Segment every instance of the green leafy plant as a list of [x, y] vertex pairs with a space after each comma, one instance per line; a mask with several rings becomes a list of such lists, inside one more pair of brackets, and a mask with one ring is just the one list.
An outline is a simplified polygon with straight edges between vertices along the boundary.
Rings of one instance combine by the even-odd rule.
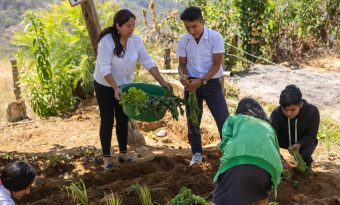
[[196, 93], [197, 92], [192, 92], [190, 93], [189, 94], [188, 100], [189, 110], [189, 115], [188, 120], [189, 120], [196, 126], [198, 126], [199, 122], [198, 121], [198, 116], [201, 111], [198, 106], [197, 98]]
[[106, 205], [121, 205], [122, 203], [122, 201], [119, 195], [111, 193], [112, 194], [106, 195], [105, 196]]
[[170, 111], [174, 119], [178, 120], [179, 114], [183, 115], [184, 111], [182, 107], [184, 104], [184, 100], [174, 95], [172, 90], [166, 90], [164, 96], [159, 96], [149, 95], [143, 91], [137, 88], [133, 87], [129, 88], [127, 92], [123, 93], [122, 98], [120, 102], [121, 105], [129, 105], [135, 107], [135, 111], [137, 115], [144, 113], [161, 112]]
[[[52, 4], [45, 10], [29, 11], [24, 14], [24, 19], [22, 23], [24, 27], [21, 31], [15, 32], [12, 41], [13, 44], [18, 47], [18, 56], [20, 64], [20, 86], [24, 89], [24, 93], [29, 100], [33, 109], [41, 117], [56, 116], [65, 112], [72, 111], [77, 103], [77, 98], [72, 94], [77, 85], [81, 87], [86, 95], [92, 95], [94, 90], [93, 85], [94, 56], [80, 7], [71, 7], [67, 1], [63, 1], [57, 4]], [[108, 6], [111, 2], [102, 3], [98, 2], [97, 6], [98, 12], [104, 20], [104, 24], [107, 24], [107, 16], [112, 20], [113, 11], [117, 11], [118, 7]]]
[[186, 188], [187, 187], [182, 187], [179, 194], [178, 194], [166, 204], [169, 205], [206, 205], [208, 204], [205, 200], [204, 198], [197, 196], [192, 194], [190, 189]]
[[78, 182], [72, 182], [70, 186], [65, 186], [65, 188], [68, 192], [69, 193], [71, 192], [73, 202], [75, 202], [80, 205], [89, 205], [88, 195], [87, 192], [86, 187], [83, 181], [81, 180]]
[[302, 173], [306, 173], [307, 169], [307, 165], [306, 162], [304, 162], [302, 157], [300, 153], [294, 150], [292, 152], [294, 158], [298, 164], [297, 165], [297, 170]]

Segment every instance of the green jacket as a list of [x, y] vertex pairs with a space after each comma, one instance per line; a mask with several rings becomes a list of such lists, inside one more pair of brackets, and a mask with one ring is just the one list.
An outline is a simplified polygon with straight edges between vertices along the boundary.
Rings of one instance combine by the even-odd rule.
[[280, 183], [282, 170], [283, 170], [279, 149], [278, 141], [274, 130], [270, 124], [260, 119], [245, 115], [236, 115], [234, 116], [230, 116], [224, 124], [222, 131], [222, 140], [218, 145], [219, 149], [222, 151], [223, 155], [221, 159], [219, 168], [214, 178], [214, 182], [218, 181], [218, 177], [232, 167], [243, 164], [250, 164], [255, 165], [267, 171], [271, 176], [271, 180], [275, 189], [275, 196], [276, 196], [278, 184]]

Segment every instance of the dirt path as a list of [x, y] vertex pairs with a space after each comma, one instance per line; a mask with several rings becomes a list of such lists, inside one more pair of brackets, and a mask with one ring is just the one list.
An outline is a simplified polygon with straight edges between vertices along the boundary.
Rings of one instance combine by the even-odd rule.
[[334, 118], [340, 119], [340, 72], [318, 72], [314, 70], [306, 69], [301, 69], [293, 70], [288, 68], [268, 65], [256, 65], [250, 69], [249, 73], [239, 74], [231, 78], [232, 82], [236, 84], [236, 86], [240, 88], [242, 95], [247, 96], [247, 95], [259, 97], [268, 102], [272, 102], [278, 104], [279, 95], [286, 85], [291, 84], [296, 84], [301, 90], [305, 99], [310, 102], [318, 106], [319, 109], [327, 113], [331, 113]]

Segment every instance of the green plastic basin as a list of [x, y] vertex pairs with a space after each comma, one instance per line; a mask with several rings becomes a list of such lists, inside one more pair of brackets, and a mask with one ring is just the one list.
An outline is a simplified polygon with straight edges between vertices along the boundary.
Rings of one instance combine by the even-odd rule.
[[[135, 108], [134, 106], [128, 105], [124, 105], [123, 108], [123, 112], [131, 119], [147, 122], [152, 122], [157, 121], [163, 118], [165, 114], [165, 111], [162, 111], [142, 113], [138, 115], [136, 115]], [[127, 92], [129, 88], [134, 87], [138, 88], [138, 89], [142, 90], [149, 95], [162, 96], [165, 94], [165, 89], [160, 86], [152, 84], [144, 83], [128, 83], [130, 84], [126, 84], [121, 87], [122, 91], [123, 92]]]

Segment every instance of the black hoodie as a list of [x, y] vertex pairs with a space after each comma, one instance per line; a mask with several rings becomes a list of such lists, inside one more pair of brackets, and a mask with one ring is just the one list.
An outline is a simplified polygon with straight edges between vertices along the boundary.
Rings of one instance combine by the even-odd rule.
[[[288, 143], [290, 142], [292, 146], [293, 144], [298, 143], [303, 147], [309, 144], [317, 142], [317, 133], [319, 128], [320, 118], [318, 109], [314, 105], [310, 104], [305, 100], [303, 100], [303, 105], [298, 115], [293, 119], [289, 120], [283, 113], [281, 106], [277, 107], [271, 114], [270, 119], [271, 124], [275, 130], [278, 138], [279, 144], [281, 148], [288, 148], [290, 144]], [[291, 133], [291, 140], [289, 140], [289, 129]], [[290, 129], [288, 123], [289, 121]]]

